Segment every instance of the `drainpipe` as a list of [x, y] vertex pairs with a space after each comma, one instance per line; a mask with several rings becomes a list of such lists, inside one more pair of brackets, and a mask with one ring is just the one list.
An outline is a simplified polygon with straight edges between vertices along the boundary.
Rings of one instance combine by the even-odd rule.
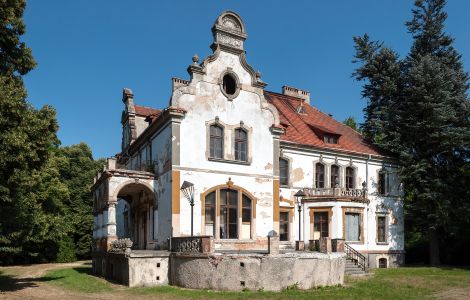
[[[371, 159], [371, 155], [369, 154], [367, 159], [366, 160], [366, 189], [368, 195], [369, 191], [369, 183], [368, 185], [369, 179], [369, 175], [368, 177], [369, 171], [369, 160]], [[367, 253], [367, 268], [369, 268], [370, 263], [369, 244], [370, 242], [368, 237], [366, 245]], [[369, 223], [369, 204], [367, 207], [367, 216], [366, 214], [367, 220], [367, 230], [368, 234], [370, 232]]]

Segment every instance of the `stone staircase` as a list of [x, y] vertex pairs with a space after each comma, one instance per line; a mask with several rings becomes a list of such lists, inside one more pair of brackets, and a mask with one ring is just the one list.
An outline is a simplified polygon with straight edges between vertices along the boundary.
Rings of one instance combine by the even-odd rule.
[[348, 275], [354, 275], [352, 276], [360, 275], [364, 275], [368, 273], [362, 269], [362, 267], [358, 265], [356, 261], [349, 258], [347, 258], [346, 261], [345, 270], [345, 274]]
[[363, 275], [367, 274], [368, 270], [368, 259], [345, 242], [346, 263], [345, 270], [345, 274], [348, 275]]

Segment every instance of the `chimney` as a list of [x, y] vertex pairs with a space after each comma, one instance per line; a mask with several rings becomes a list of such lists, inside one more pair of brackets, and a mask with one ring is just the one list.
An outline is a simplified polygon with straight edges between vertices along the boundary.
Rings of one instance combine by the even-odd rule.
[[310, 92], [292, 87], [287, 86], [283, 86], [282, 89], [282, 94], [285, 95], [296, 97], [302, 99], [307, 103], [310, 104]]

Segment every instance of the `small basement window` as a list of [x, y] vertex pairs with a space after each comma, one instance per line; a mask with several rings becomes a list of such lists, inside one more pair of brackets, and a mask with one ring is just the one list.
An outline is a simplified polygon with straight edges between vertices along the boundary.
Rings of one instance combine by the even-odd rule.
[[224, 92], [228, 95], [233, 95], [236, 93], [237, 85], [235, 78], [230, 74], [225, 74], [223, 78], [223, 88]]
[[380, 258], [379, 261], [379, 268], [387, 268], [387, 259], [385, 258]]
[[325, 135], [324, 138], [324, 142], [330, 144], [338, 144], [338, 142], [339, 138], [337, 136], [329, 135]]

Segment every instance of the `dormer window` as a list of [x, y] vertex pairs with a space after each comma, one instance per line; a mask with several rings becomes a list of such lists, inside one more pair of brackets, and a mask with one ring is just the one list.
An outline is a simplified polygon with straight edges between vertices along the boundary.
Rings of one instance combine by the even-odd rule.
[[330, 144], [338, 144], [338, 140], [339, 140], [338, 136], [331, 135], [327, 134], [325, 134], [324, 137], [324, 142]]

